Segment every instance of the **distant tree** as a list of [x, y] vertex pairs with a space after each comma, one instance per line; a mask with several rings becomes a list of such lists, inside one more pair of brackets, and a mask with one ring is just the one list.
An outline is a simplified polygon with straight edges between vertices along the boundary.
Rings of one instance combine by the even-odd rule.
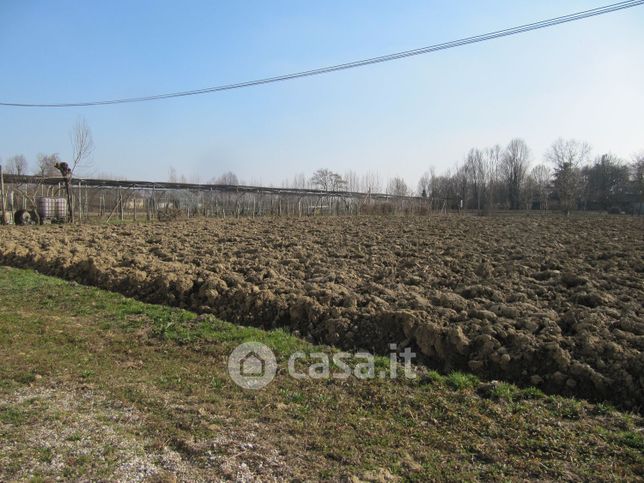
[[628, 196], [630, 176], [629, 167], [619, 159], [609, 154], [604, 154], [596, 159], [592, 165], [584, 167], [582, 171], [583, 176], [586, 183], [586, 194], [587, 200], [593, 208], [608, 209], [616, 205], [624, 205], [628, 200]]
[[503, 153], [501, 161], [501, 169], [508, 196], [509, 205], [511, 209], [519, 209], [521, 202], [521, 192], [529, 165], [530, 150], [524, 140], [518, 138], [511, 140]]
[[[303, 173], [299, 173], [301, 174], [294, 175], [292, 179], [284, 179], [281, 184], [282, 184], [282, 188], [303, 189], [307, 188], [307, 183], [308, 181], [306, 177]], [[251, 182], [251, 185], [262, 185], [259, 183]]]
[[305, 175], [306, 174], [301, 173], [296, 175], [295, 175], [292, 182], [292, 188], [301, 189], [305, 189], [307, 185], [308, 181]]
[[387, 188], [387, 194], [395, 196], [409, 196], [409, 191], [408, 187], [406, 183], [401, 177], [395, 177], [389, 181]]
[[351, 192], [358, 192], [360, 189], [360, 183], [358, 175], [354, 171], [348, 170], [350, 171], [346, 171], [343, 178], [346, 183], [346, 189]]
[[55, 165], [61, 161], [59, 155], [56, 153], [52, 154], [38, 154], [37, 159], [37, 169], [34, 174], [44, 178], [57, 176], [60, 172], [56, 169]]
[[20, 154], [12, 157], [7, 160], [5, 170], [6, 174], [25, 175], [28, 173], [28, 163], [24, 155]]
[[215, 180], [215, 184], [220, 184], [224, 185], [237, 186], [240, 184], [239, 180], [236, 174], [231, 171], [228, 171], [220, 176]]
[[644, 203], [644, 151], [634, 156], [631, 166], [631, 189], [634, 195], [634, 199], [638, 202], [637, 214], [641, 214], [642, 210], [642, 206]]
[[420, 192], [421, 197], [425, 198], [429, 197], [429, 193], [431, 192], [431, 185], [432, 177], [429, 171], [423, 174], [419, 180], [417, 190], [419, 194]]
[[531, 170], [526, 176], [524, 182], [521, 192], [521, 204], [524, 209], [528, 210], [532, 208], [534, 202], [538, 195], [538, 190], [537, 183], [535, 179], [532, 174]]
[[582, 181], [580, 169], [574, 165], [568, 162], [555, 167], [554, 174], [554, 186], [559, 198], [561, 208], [567, 215], [572, 210], [576, 208], [576, 201], [578, 196], [582, 189]]
[[554, 186], [558, 196], [562, 210], [567, 214], [576, 207], [578, 197], [582, 191], [583, 187], [583, 182], [581, 170], [581, 166], [587, 162], [590, 151], [590, 147], [587, 143], [574, 140], [565, 140], [559, 137], [546, 153], [546, 158], [554, 165]]
[[551, 171], [545, 164], [539, 164], [532, 169], [530, 175], [534, 183], [537, 198], [541, 209], [548, 209], [548, 199], [552, 176]]
[[501, 161], [503, 149], [498, 144], [484, 150], [484, 161], [487, 180], [486, 179], [487, 189], [487, 205], [488, 209], [493, 209], [495, 206], [497, 201], [499, 190]]
[[318, 169], [313, 175], [311, 179], [312, 185], [323, 191], [341, 191], [346, 188], [346, 181], [338, 174], [327, 169]]
[[467, 179], [467, 185], [471, 187], [472, 196], [477, 210], [481, 210], [487, 175], [486, 172], [486, 165], [484, 161], [484, 154], [479, 148], [472, 148], [468, 153], [464, 167], [464, 175]]
[[177, 174], [177, 172], [175, 168], [171, 166], [169, 169], [168, 180], [168, 182], [173, 183], [178, 183], [179, 178]]
[[432, 166], [429, 171], [429, 176], [428, 195], [431, 200], [432, 210], [434, 207], [434, 199], [436, 198], [438, 190], [437, 179], [435, 172], [435, 168]]
[[369, 171], [362, 177], [361, 184], [361, 190], [366, 193], [377, 193], [382, 191], [381, 179], [379, 174], [374, 171]]

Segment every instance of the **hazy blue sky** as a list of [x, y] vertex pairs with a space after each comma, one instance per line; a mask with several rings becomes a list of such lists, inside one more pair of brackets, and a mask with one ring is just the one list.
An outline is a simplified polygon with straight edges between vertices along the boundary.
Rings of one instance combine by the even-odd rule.
[[[0, 158], [23, 152], [33, 165], [38, 152], [59, 152], [64, 159], [70, 156], [69, 130], [78, 117], [85, 117], [93, 132], [96, 148], [94, 156], [95, 171], [137, 179], [166, 180], [170, 166], [189, 177], [198, 175], [203, 182], [231, 169], [247, 182], [277, 184], [296, 173], [309, 174], [321, 166], [342, 172], [378, 170], [383, 178], [401, 174], [415, 187], [417, 178], [432, 165], [440, 172], [460, 162], [470, 147], [506, 143], [513, 137], [523, 137], [532, 149], [534, 163], [541, 162], [546, 147], [559, 136], [588, 140], [596, 153], [610, 151], [625, 158], [644, 148], [644, 6], [579, 22], [428, 55], [317, 77], [215, 94], [148, 103], [58, 110], [0, 108]], [[0, 100], [5, 101], [42, 102], [80, 101], [154, 94], [249, 80], [425, 46], [607, 4], [611, 0], [401, 1], [96, 1], [0, 1]]]

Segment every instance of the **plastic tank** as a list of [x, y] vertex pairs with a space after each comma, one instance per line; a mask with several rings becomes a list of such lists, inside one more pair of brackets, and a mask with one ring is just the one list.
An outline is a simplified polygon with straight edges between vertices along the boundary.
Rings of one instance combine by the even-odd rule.
[[45, 197], [41, 197], [36, 200], [38, 213], [41, 219], [52, 219], [57, 217], [56, 212], [56, 199], [52, 198]]
[[63, 198], [55, 198], [55, 218], [62, 219], [66, 219], [68, 214], [67, 211], [67, 199]]

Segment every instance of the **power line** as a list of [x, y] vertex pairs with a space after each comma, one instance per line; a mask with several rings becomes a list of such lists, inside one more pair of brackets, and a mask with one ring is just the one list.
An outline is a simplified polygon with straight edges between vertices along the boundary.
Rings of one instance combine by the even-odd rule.
[[51, 108], [84, 107], [150, 101], [204, 94], [249, 87], [307, 77], [376, 64], [413, 56], [440, 51], [531, 31], [571, 22], [630, 8], [644, 4], [644, 0], [630, 0], [536, 22], [429, 46], [351, 62], [294, 73], [232, 84], [222, 85], [201, 89], [146, 96], [84, 102], [52, 103], [34, 103], [0, 102], [0, 106], [11, 107], [30, 107]]

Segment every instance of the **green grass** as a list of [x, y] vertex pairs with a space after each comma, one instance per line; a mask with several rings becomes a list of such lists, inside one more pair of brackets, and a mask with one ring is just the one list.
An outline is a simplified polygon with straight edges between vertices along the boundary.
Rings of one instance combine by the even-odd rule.
[[490, 394], [491, 397], [498, 400], [513, 401], [520, 392], [518, 388], [515, 385], [501, 382], [493, 388]]
[[12, 407], [0, 407], [0, 422], [7, 424], [17, 425], [24, 424], [27, 420], [27, 415], [22, 411], [16, 408]]
[[644, 437], [641, 432], [637, 433], [631, 431], [625, 432], [620, 435], [619, 441], [623, 444], [631, 448], [644, 452]]
[[[95, 420], [128, 440], [135, 440], [147, 453], [168, 446], [185, 458], [193, 479], [224, 477], [206, 463], [214, 442], [223, 435], [255, 435], [253, 455], [274, 449], [288, 464], [287, 478], [308, 480], [382, 477], [388, 473], [408, 481], [446, 480], [507, 479], [636, 479], [643, 467], [641, 421], [639, 415], [621, 412], [609, 406], [544, 394], [537, 389], [499, 383], [488, 394], [478, 394], [483, 383], [470, 373], [425, 371], [417, 380], [294, 380], [285, 371], [287, 358], [295, 351], [333, 353], [333, 348], [314, 346], [281, 330], [267, 331], [239, 326], [175, 308], [146, 304], [116, 294], [40, 275], [33, 271], [0, 267], [0, 481], [25, 477], [21, 470], [37, 465], [30, 479], [112, 479], [122, 453], [109, 442], [93, 449], [102, 457], [92, 458], [65, 448], [84, 444], [83, 425], [69, 432], [58, 446], [45, 446], [36, 441], [40, 430], [52, 427], [66, 428], [96, 410]], [[227, 357], [235, 346], [244, 341], [263, 342], [275, 351], [280, 367], [276, 380], [260, 392], [239, 389], [227, 375]], [[90, 391], [103, 395], [107, 402], [81, 401], [88, 408], [76, 413], [37, 394], [39, 390], [85, 394]], [[127, 407], [141, 415], [136, 420], [110, 415]], [[376, 370], [388, 368], [388, 358], [376, 358]], [[240, 452], [225, 445], [217, 451]]]
[[522, 399], [542, 399], [546, 397], [544, 393], [540, 389], [532, 387], [528, 387], [519, 391], [519, 394]]
[[431, 384], [438, 384], [436, 385], [445, 384], [446, 382], [446, 377], [442, 374], [434, 370], [429, 370], [425, 375], [422, 382], [425, 382]]
[[475, 375], [462, 373], [463, 372], [454, 371], [449, 374], [446, 379], [447, 384], [454, 389], [460, 390], [469, 389], [477, 387], [480, 381]]

